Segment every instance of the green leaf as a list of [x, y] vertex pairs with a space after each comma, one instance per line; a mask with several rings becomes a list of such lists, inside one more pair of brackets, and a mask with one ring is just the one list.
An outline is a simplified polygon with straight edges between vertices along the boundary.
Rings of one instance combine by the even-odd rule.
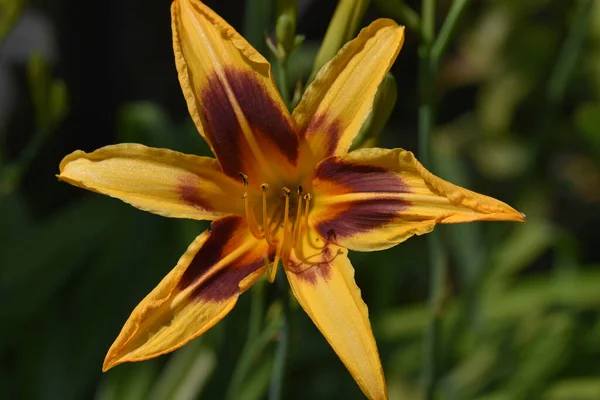
[[18, 18], [25, 4], [25, 0], [0, 0], [0, 42], [10, 30], [15, 22]]
[[562, 380], [552, 384], [546, 391], [544, 395], [544, 399], [549, 400], [596, 400], [600, 398], [600, 380], [596, 377], [584, 377], [580, 378], [574, 378]]
[[168, 363], [159, 376], [150, 393], [148, 400], [191, 400], [198, 399], [205, 384], [214, 370], [216, 359], [214, 352], [200, 339], [196, 339], [174, 353]]
[[96, 396], [96, 400], [119, 400], [123, 399], [132, 400], [143, 400], [147, 399], [153, 382], [157, 374], [157, 366], [156, 361], [150, 361], [123, 365], [117, 370], [112, 371], [106, 374], [103, 382]]
[[375, 147], [379, 140], [381, 133], [385, 127], [394, 109], [397, 98], [397, 87], [395, 79], [391, 73], [387, 73], [384, 79], [378, 87], [374, 100], [372, 110], [363, 124], [357, 136], [354, 140], [352, 148], [367, 147]]
[[321, 46], [314, 63], [312, 74], [308, 81], [312, 81], [320, 69], [324, 65], [335, 56], [340, 48], [347, 42], [354, 38], [360, 26], [362, 18], [371, 0], [339, 0], [338, 4], [329, 25]]

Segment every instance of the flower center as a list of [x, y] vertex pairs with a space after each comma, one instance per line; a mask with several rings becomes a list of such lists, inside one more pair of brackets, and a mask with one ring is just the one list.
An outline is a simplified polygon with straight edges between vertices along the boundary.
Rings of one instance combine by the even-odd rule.
[[[278, 191], [271, 191], [267, 183], [262, 183], [260, 187], [261, 197], [261, 206], [259, 214], [263, 217], [259, 221], [252, 198], [247, 189], [243, 196], [247, 223], [249, 230], [256, 239], [263, 239], [268, 243], [269, 247], [276, 246], [275, 258], [270, 268], [267, 255], [265, 255], [265, 265], [268, 271], [268, 278], [270, 282], [274, 281], [278, 263], [280, 259], [286, 260], [289, 256], [291, 251], [300, 245], [302, 236], [306, 231], [308, 224], [308, 218], [312, 197], [311, 193], [304, 193], [303, 186], [298, 186], [294, 194], [285, 186]], [[244, 173], [239, 173], [244, 185], [248, 189], [248, 178]]]

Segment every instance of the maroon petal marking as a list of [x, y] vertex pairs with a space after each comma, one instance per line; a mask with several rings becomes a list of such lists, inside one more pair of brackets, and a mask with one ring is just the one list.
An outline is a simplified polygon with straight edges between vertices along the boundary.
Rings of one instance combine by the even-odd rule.
[[[240, 241], [246, 238], [247, 229], [243, 224], [243, 219], [235, 216], [222, 218], [212, 223], [210, 236], [195, 256], [182, 277], [178, 285], [179, 290], [185, 289], [204, 276], [224, 257], [240, 245]], [[232, 296], [239, 293], [239, 284], [245, 277], [259, 269], [264, 265], [263, 254], [254, 249], [234, 260], [201, 283], [193, 292], [192, 296], [198, 300], [213, 301], [220, 301], [228, 299]], [[274, 258], [276, 249], [272, 248], [268, 252], [269, 261]]]
[[305, 282], [311, 285], [316, 285], [318, 278], [320, 277], [325, 280], [329, 280], [331, 273], [331, 266], [328, 262], [324, 262], [303, 271], [297, 274], [296, 276]]
[[[298, 138], [291, 123], [282, 112], [278, 105], [270, 96], [263, 84], [257, 80], [251, 72], [238, 70], [230, 67], [225, 70], [225, 76], [242, 111], [249, 124], [259, 143], [264, 140], [268, 140], [273, 144], [295, 165], [298, 153]], [[218, 75], [214, 73], [208, 80], [207, 86], [200, 90], [201, 104], [199, 108], [203, 113], [207, 128], [207, 135], [225, 173], [233, 177], [237, 176], [238, 172], [245, 170], [242, 149], [247, 147], [241, 127], [237, 119], [232, 105], [227, 95], [225, 88]]]
[[[319, 277], [325, 280], [329, 279], [331, 275], [331, 263], [334, 257], [329, 247], [325, 246], [319, 255], [319, 260], [308, 262], [304, 260], [296, 259], [289, 259], [287, 262], [287, 268], [299, 278], [308, 284], [315, 285]], [[312, 260], [315, 257], [311, 257]]]
[[233, 108], [228, 98], [224, 87], [221, 81], [216, 74], [209, 78], [207, 86], [200, 93], [201, 104], [198, 108], [204, 114], [204, 118], [207, 128], [205, 133], [209, 139], [215, 154], [226, 174], [233, 176], [242, 170], [241, 145], [240, 140], [242, 133]]
[[248, 71], [242, 71], [231, 68], [227, 68], [225, 72], [229, 83], [239, 104], [251, 127], [265, 134], [267, 139], [277, 146], [282, 153], [294, 164], [298, 156], [299, 146], [299, 140], [294, 128], [289, 119], [285, 117], [278, 105], [271, 97], [264, 86]]
[[319, 155], [323, 158], [333, 155], [337, 147], [342, 134], [342, 124], [338, 119], [330, 120], [327, 115], [320, 115], [312, 118], [300, 133], [300, 136], [306, 139], [310, 136], [319, 136], [321, 137], [324, 153]]
[[205, 210], [212, 210], [213, 208], [211, 204], [208, 199], [203, 197], [199, 189], [199, 179], [192, 176], [183, 176], [178, 179], [178, 191], [180, 199], [198, 209]]
[[264, 263], [262, 259], [258, 259], [247, 265], [231, 265], [219, 271], [208, 279], [194, 291], [193, 296], [200, 300], [209, 301], [220, 301], [225, 300], [234, 295], [239, 294], [240, 289], [239, 284], [245, 277], [262, 267]]
[[335, 243], [340, 239], [353, 236], [357, 234], [364, 233], [383, 226], [395, 220], [401, 212], [410, 206], [410, 202], [404, 200], [391, 198], [379, 198], [375, 199], [362, 200], [340, 205], [340, 210], [335, 212], [335, 216], [331, 219], [319, 222], [316, 224], [315, 228], [320, 235], [328, 241]]
[[409, 193], [409, 188], [398, 175], [381, 167], [363, 164], [344, 162], [340, 157], [331, 157], [322, 161], [315, 170], [313, 177], [322, 181], [331, 181], [348, 189], [347, 192], [366, 193], [370, 192], [377, 193]]
[[224, 251], [230, 241], [243, 222], [242, 218], [234, 216], [228, 216], [215, 221], [211, 225], [211, 232], [209, 237], [197, 253], [183, 275], [178, 285], [178, 289], [184, 289], [192, 284], [206, 274], [223, 256]]

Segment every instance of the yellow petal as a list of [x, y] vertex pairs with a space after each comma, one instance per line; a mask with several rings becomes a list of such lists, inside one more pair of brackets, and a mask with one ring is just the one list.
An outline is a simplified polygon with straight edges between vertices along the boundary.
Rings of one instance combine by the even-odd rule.
[[307, 89], [301, 101], [292, 114], [300, 135], [305, 138], [309, 148], [302, 147], [302, 162], [314, 165], [318, 160], [331, 155], [340, 155], [346, 153], [370, 111], [377, 88], [396, 58], [404, 41], [404, 29], [391, 20], [379, 19], [361, 31], [357, 37], [342, 48], [334, 58], [322, 68], [317, 77]]
[[268, 251], [265, 244], [254, 240], [250, 235], [243, 219], [239, 217], [229, 216], [213, 222], [212, 233], [207, 231], [195, 239], [175, 267], [141, 303], [136, 307], [108, 352], [103, 367], [105, 371], [121, 363], [146, 360], [175, 350], [200, 335], [220, 321], [234, 306], [239, 295], [258, 279], [265, 271], [263, 258], [267, 253], [272, 260], [274, 251]]
[[430, 232], [437, 223], [458, 223], [482, 220], [495, 221], [525, 221], [524, 215], [499, 200], [473, 192], [450, 183], [430, 173], [417, 161], [412, 153], [401, 149], [394, 150], [372, 148], [357, 150], [341, 157], [332, 157], [322, 161], [315, 170], [313, 178], [314, 207], [310, 215], [310, 224], [324, 239], [354, 250], [367, 251], [385, 249], [403, 241], [412, 236]]
[[386, 384], [377, 348], [372, 332], [367, 307], [361, 297], [361, 293], [354, 280], [354, 270], [347, 256], [347, 250], [330, 244], [326, 246], [316, 233], [309, 231], [304, 237], [300, 249], [294, 250], [286, 264], [285, 271], [294, 295], [345, 365], [364, 393], [370, 399], [387, 399]]
[[296, 164], [298, 152], [298, 139], [290, 116], [273, 82], [269, 64], [249, 43], [221, 18], [198, 0], [175, 0], [172, 5], [172, 25], [175, 59], [181, 85], [191, 115], [200, 133], [208, 142], [227, 175], [236, 176], [241, 171], [260, 184], [263, 179], [293, 172]]
[[58, 178], [71, 184], [120, 199], [140, 209], [169, 217], [212, 220], [228, 214], [244, 212], [242, 196], [244, 188], [241, 183], [223, 174], [216, 160], [211, 158], [188, 155], [169, 150], [152, 148], [137, 144], [120, 144], [101, 148], [91, 153], [76, 151], [66, 156], [61, 163]]

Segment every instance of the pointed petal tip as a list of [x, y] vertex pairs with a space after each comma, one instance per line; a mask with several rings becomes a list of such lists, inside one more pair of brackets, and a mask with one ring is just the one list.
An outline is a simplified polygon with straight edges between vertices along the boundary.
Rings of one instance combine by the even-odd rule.
[[519, 212], [519, 211], [505, 204], [507, 209], [506, 211], [500, 214], [498, 219], [499, 221], [516, 222], [526, 222], [526, 216], [523, 212]]
[[521, 217], [520, 222], [526, 222], [527, 218], [526, 214], [522, 212], [519, 212], [519, 213]]
[[110, 351], [109, 352], [106, 356], [102, 366], [102, 372], [105, 373], [112, 368], [117, 365], [117, 362], [115, 361], [113, 356]]
[[123, 363], [128, 362], [142, 361], [142, 359], [138, 359], [129, 357], [127, 357], [127, 354], [120, 354], [120, 349], [115, 348], [115, 343], [109, 348], [109, 349], [105, 357], [102, 367], [102, 372], [105, 373], [111, 369]]

